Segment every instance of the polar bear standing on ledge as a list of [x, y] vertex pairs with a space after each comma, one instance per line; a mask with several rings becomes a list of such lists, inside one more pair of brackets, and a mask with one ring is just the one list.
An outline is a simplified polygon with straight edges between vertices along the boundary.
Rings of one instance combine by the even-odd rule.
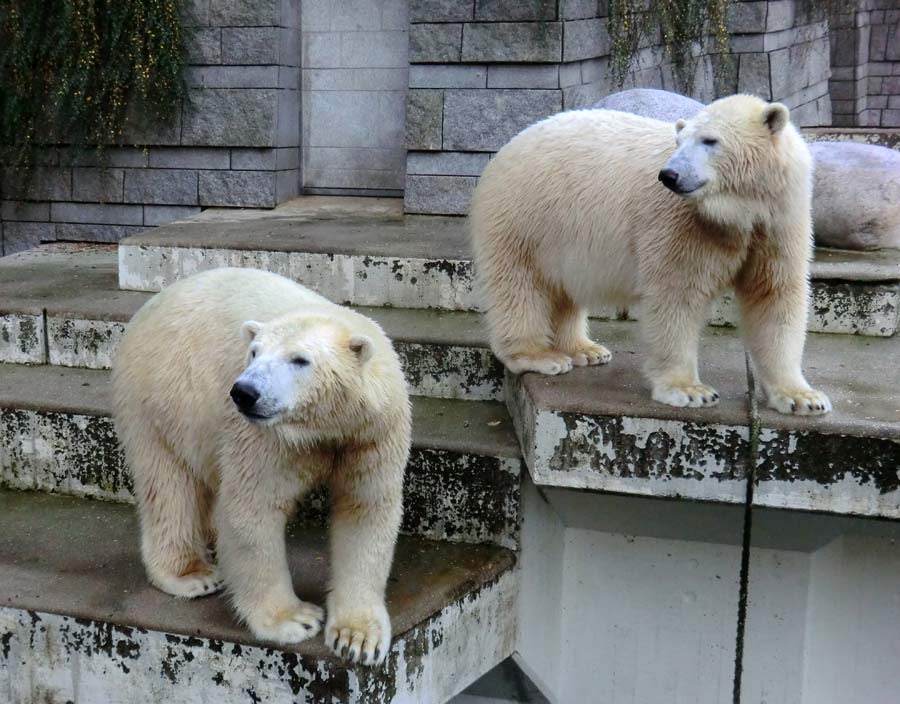
[[743, 94], [715, 101], [690, 120], [672, 124], [615, 111], [589, 110], [560, 113], [528, 128], [505, 145], [485, 169], [473, 198], [469, 223], [493, 351], [512, 372], [565, 373], [574, 366], [609, 363], [611, 352], [587, 338], [587, 310], [601, 302], [623, 305], [641, 301], [641, 324], [647, 346], [646, 370], [655, 400], [675, 406], [709, 406], [718, 403], [718, 392], [699, 381], [697, 363], [698, 338], [714, 297], [733, 285], [741, 308], [743, 331], [770, 406], [783, 413], [814, 415], [830, 411], [829, 398], [808, 386], [801, 369], [809, 294], [808, 268], [811, 255], [811, 156], [802, 138], [789, 121], [788, 108]]
[[[218, 269], [185, 279], [155, 296], [134, 316], [121, 343], [114, 366], [113, 389], [116, 424], [134, 480], [142, 533], [142, 556], [151, 583], [170, 594], [189, 598], [215, 592], [224, 582], [238, 615], [258, 638], [284, 643], [299, 642], [317, 634], [324, 613], [318, 606], [300, 601], [294, 592], [285, 551], [285, 526], [298, 498], [320, 482], [329, 485], [331, 496], [331, 587], [327, 602], [326, 643], [339, 653], [369, 665], [385, 659], [392, 635], [383, 597], [400, 523], [403, 478], [410, 445], [410, 405], [400, 362], [385, 334], [374, 322], [275, 274], [245, 269]], [[208, 547], [215, 542], [220, 569], [211, 562]]]

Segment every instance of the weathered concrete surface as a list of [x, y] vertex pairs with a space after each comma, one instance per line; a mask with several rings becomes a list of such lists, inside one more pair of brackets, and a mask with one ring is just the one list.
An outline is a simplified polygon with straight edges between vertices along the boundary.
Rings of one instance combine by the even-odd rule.
[[[45, 250], [41, 248], [9, 258], [0, 263], [0, 298], [9, 313], [0, 316], [0, 361], [104, 369], [109, 369], [127, 321], [152, 294], [119, 290], [116, 269], [116, 251], [111, 247], [80, 248], [55, 245]], [[479, 400], [502, 400], [502, 368], [489, 351], [479, 315], [469, 312], [363, 307], [356, 307], [360, 312], [376, 320], [395, 343], [414, 394], [440, 398]]]
[[[0, 497], [0, 696], [9, 701], [113, 701], [136, 704], [148, 701], [295, 702], [359, 702], [369, 704], [407, 701], [442, 703], [507, 656], [513, 650], [515, 627], [513, 555], [492, 546], [460, 546], [406, 538], [400, 539], [386, 596], [395, 637], [384, 669], [347, 666], [327, 651], [321, 637], [292, 647], [276, 647], [257, 641], [237, 623], [220, 595], [195, 601], [177, 600], [148, 586], [138, 555], [138, 524], [128, 507], [32, 494], [1, 492]], [[288, 552], [298, 596], [322, 603], [327, 580], [327, 555], [324, 531], [289, 530]]]
[[869, 128], [806, 127], [802, 131], [804, 136], [809, 142], [830, 141], [836, 141], [876, 145], [900, 150], [900, 131], [895, 128]]
[[[122, 288], [154, 291], [197, 271], [224, 266], [249, 266], [272, 270], [304, 283], [337, 302], [360, 305], [474, 311], [480, 307], [473, 283], [473, 269], [464, 219], [421, 216], [397, 218], [374, 217], [338, 220], [316, 220], [304, 218], [266, 217], [212, 223], [194, 221], [166, 227], [122, 241], [119, 250], [119, 281]], [[900, 254], [837, 252], [819, 249], [812, 267], [814, 302], [810, 316], [810, 330], [869, 335], [894, 335], [900, 298]], [[711, 319], [712, 324], [736, 325], [737, 311], [726, 296], [715, 304]], [[615, 317], [615, 311], [597, 310], [594, 315], [601, 318]]]
[[[636, 331], [626, 323], [608, 323], [599, 339], [614, 352], [610, 366], [576, 370], [556, 378], [528, 374], [507, 381], [508, 402], [531, 474], [537, 484], [743, 503], [749, 453], [750, 421], [744, 355], [738, 337], [724, 330], [707, 330], [700, 348], [701, 379], [717, 388], [723, 398], [718, 407], [707, 409], [676, 409], [653, 402], [640, 370], [641, 358]], [[900, 346], [900, 340], [841, 336], [809, 335], [804, 367], [810, 382], [830, 394], [835, 411], [821, 418], [786, 417], [766, 408], [760, 392], [760, 435], [756, 500], [758, 505], [900, 519]]]
[[[407, 469], [402, 532], [435, 539], [473, 543], [491, 542], [513, 549], [517, 546], [520, 515], [521, 452], [507, 413], [501, 404], [486, 402], [464, 402], [417, 398], [413, 402], [413, 449]], [[132, 482], [117, 441], [109, 404], [109, 373], [100, 371], [42, 366], [0, 365], [0, 484], [17, 489], [34, 490], [119, 501], [133, 501]], [[321, 490], [310, 495], [300, 507], [297, 521], [304, 525], [324, 525], [328, 515], [328, 499]]]

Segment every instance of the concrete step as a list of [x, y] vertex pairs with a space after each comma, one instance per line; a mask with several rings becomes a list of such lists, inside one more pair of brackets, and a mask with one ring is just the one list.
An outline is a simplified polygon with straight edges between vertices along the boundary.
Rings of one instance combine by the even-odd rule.
[[[717, 407], [705, 409], [677, 409], [653, 402], [640, 368], [642, 359], [635, 327], [627, 323], [606, 323], [598, 338], [614, 352], [612, 362], [605, 367], [579, 368], [557, 378], [527, 374], [507, 380], [508, 403], [533, 480], [540, 485], [608, 491], [618, 493], [744, 504], [750, 453], [751, 422], [743, 346], [733, 331], [708, 327], [700, 346], [701, 379], [718, 389], [722, 399]], [[900, 338], [809, 335], [804, 367], [810, 383], [828, 392], [835, 408], [832, 414], [815, 418], [788, 417], [766, 408], [760, 392], [758, 419], [760, 426], [754, 503], [761, 506], [900, 519]]]
[[[197, 271], [224, 266], [246, 266], [272, 270], [304, 283], [337, 302], [359, 305], [477, 311], [478, 303], [473, 288], [473, 269], [464, 218], [390, 215], [333, 218], [332, 213], [277, 209], [254, 217], [222, 215], [172, 224], [122, 240], [119, 249], [119, 282], [122, 289], [154, 291]], [[814, 301], [809, 324], [811, 331], [886, 336], [897, 332], [900, 297], [900, 252], [847, 252], [819, 250], [812, 268]], [[710, 320], [714, 325], [734, 326], [738, 314], [730, 296], [725, 296], [714, 305]], [[594, 310], [595, 317], [607, 319], [621, 317], [620, 310]]]
[[[152, 293], [118, 290], [116, 246], [57, 244], [0, 259], [0, 362], [44, 364], [101, 369], [108, 369], [127, 322]], [[360, 312], [378, 321], [393, 341], [403, 363], [413, 394], [441, 398], [463, 398], [471, 400], [502, 400], [503, 369], [490, 352], [478, 314], [469, 312], [357, 307]]]
[[[514, 550], [517, 544], [520, 518], [521, 452], [506, 409], [500, 403], [452, 401], [413, 397], [413, 448], [406, 475], [403, 532], [433, 539], [474, 543], [491, 542]], [[110, 374], [106, 371], [57, 367], [0, 364], [0, 484], [16, 489], [41, 491], [119, 501], [132, 501], [132, 486], [115, 433], [109, 397]], [[327, 515], [327, 498], [321, 493], [313, 493], [301, 507], [300, 522], [305, 525], [323, 525]]]
[[[404, 537], [399, 541], [386, 597], [395, 639], [384, 668], [351, 667], [327, 651], [321, 636], [290, 648], [257, 641], [235, 621], [223, 596], [190, 601], [175, 599], [148, 586], [140, 563], [137, 520], [130, 507], [63, 497], [6, 491], [0, 495], [0, 689], [11, 702], [53, 701], [143, 703], [148, 702], [219, 702], [223, 704], [309, 702], [384, 704], [391, 702], [443, 703], [510, 654], [514, 648], [516, 586], [513, 553], [492, 545], [457, 545]], [[297, 593], [302, 598], [322, 604], [327, 577], [327, 554], [324, 530], [289, 530], [288, 551]]]

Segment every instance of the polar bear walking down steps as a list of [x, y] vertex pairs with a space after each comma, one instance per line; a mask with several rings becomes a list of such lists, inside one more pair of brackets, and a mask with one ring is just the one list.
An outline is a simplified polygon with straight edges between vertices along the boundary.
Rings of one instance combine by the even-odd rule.
[[715, 296], [733, 286], [740, 304], [743, 332], [769, 405], [781, 412], [812, 415], [830, 411], [829, 399], [806, 382], [801, 367], [805, 339], [811, 251], [811, 156], [802, 138], [790, 123], [787, 107], [742, 94], [715, 101], [688, 122], [668, 123], [610, 110], [585, 110], [560, 113], [526, 129], [504, 146], [486, 168], [474, 194], [469, 218], [478, 282], [482, 294], [492, 350], [512, 372], [566, 373], [575, 365], [606, 364], [612, 353], [587, 337], [587, 312], [596, 305], [641, 303], [641, 325], [646, 347], [646, 370], [655, 400], [675, 406], [710, 406], [718, 403], [718, 392], [700, 382], [697, 363], [698, 339]]
[[[117, 429], [133, 476], [141, 526], [141, 553], [150, 581], [161, 590], [187, 599], [210, 593], [225, 585], [237, 614], [258, 638], [284, 643], [300, 642], [318, 633], [324, 613], [320, 607], [300, 601], [294, 592], [286, 558], [285, 527], [298, 498], [320, 482], [328, 485], [331, 496], [331, 584], [327, 601], [326, 644], [355, 661], [371, 664], [383, 661], [389, 649], [391, 634], [384, 593], [400, 523], [403, 478], [410, 445], [410, 404], [400, 362], [387, 337], [374, 322], [275, 274], [247, 269], [218, 269], [187, 278], [156, 295], [132, 318], [119, 348], [113, 371], [114, 410]], [[218, 567], [210, 560], [214, 543]]]

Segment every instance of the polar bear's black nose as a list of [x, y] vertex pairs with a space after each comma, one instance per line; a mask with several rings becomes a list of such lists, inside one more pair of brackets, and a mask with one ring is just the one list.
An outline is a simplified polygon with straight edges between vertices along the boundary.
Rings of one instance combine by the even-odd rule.
[[233, 386], [229, 394], [240, 411], [245, 412], [252, 409], [260, 396], [260, 392], [250, 384], [238, 381]]
[[663, 185], [673, 191], [677, 191], [679, 175], [674, 169], [664, 168], [659, 173], [658, 177], [659, 181], [663, 183]]

